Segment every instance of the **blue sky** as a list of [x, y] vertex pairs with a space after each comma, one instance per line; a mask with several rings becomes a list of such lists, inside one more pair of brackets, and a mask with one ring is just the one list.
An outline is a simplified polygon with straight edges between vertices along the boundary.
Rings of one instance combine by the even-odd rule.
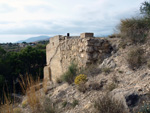
[[14, 42], [18, 40], [21, 40], [26, 39], [33, 36], [44, 35], [52, 36], [60, 34], [64, 35], [69, 32], [72, 35], [78, 35], [83, 32], [94, 32], [96, 36], [99, 36], [108, 35], [114, 32], [115, 27], [119, 24], [121, 18], [122, 19], [127, 18], [137, 15], [135, 16], [139, 15], [139, 8], [141, 4], [145, 0], [0, 0], [0, 42]]

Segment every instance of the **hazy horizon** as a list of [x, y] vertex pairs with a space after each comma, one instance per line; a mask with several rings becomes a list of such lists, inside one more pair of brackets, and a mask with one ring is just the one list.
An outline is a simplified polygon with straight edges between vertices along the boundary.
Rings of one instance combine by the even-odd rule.
[[19, 41], [28, 39], [33, 37], [44, 36], [50, 36], [48, 35], [40, 34], [42, 35], [0, 35], [0, 43], [11, 43], [9, 42], [14, 43], [15, 43]]

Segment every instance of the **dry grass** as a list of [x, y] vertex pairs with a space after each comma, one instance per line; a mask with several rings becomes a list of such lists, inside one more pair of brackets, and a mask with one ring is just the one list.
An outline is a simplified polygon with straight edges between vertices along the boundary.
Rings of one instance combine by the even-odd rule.
[[13, 113], [22, 113], [22, 112], [21, 108], [14, 108], [13, 111]]
[[40, 83], [40, 79], [38, 78], [37, 80], [33, 80], [32, 76], [28, 76], [28, 74], [24, 79], [21, 75], [20, 78], [19, 82], [22, 89], [22, 91], [25, 95], [26, 93], [27, 99], [27, 101], [32, 110], [33, 111], [34, 111], [41, 108], [40, 100], [41, 96], [41, 93], [36, 91], [40, 89], [40, 86], [38, 84]]
[[125, 49], [127, 45], [127, 42], [124, 40], [122, 40], [119, 44], [119, 48]]
[[0, 109], [0, 113], [14, 113], [13, 110], [13, 105], [11, 104], [12, 102], [10, 98], [9, 99], [9, 95], [8, 97], [4, 91], [4, 102], [1, 104]]
[[23, 101], [22, 104], [22, 108], [23, 108], [27, 107], [28, 103], [27, 99]]
[[136, 69], [143, 65], [145, 61], [144, 50], [140, 48], [134, 48], [129, 52], [128, 56], [127, 61], [129, 65], [130, 68], [132, 69]]
[[118, 34], [114, 33], [114, 34], [107, 36], [110, 38], [120, 38], [121, 37], [120, 34]]
[[87, 85], [84, 83], [82, 83], [78, 85], [77, 88], [79, 92], [85, 93], [87, 90]]
[[56, 108], [56, 105], [52, 102], [50, 98], [45, 98], [44, 102], [43, 103], [43, 111], [40, 113], [58, 113], [55, 111], [58, 111], [58, 108]]
[[[43, 91], [39, 89], [41, 89], [40, 80], [40, 78], [39, 78], [35, 80], [33, 79], [31, 75], [26, 75], [25, 77], [21, 76], [20, 75], [19, 83], [21, 87], [22, 91], [23, 94], [26, 95], [26, 100], [21, 103], [22, 107], [22, 108], [29, 107], [33, 113], [38, 113], [42, 112], [46, 113], [45, 108], [45, 104], [44, 106], [42, 101], [44, 101], [43, 94], [46, 93], [47, 93], [47, 82], [48, 82], [47, 80], [43, 80]], [[8, 94], [4, 93], [4, 101], [1, 105], [3, 106], [0, 106], [0, 113], [21, 113], [21, 110], [16, 108], [14, 108], [13, 101], [12, 103], [11, 98], [9, 98]], [[50, 104], [48, 105], [47, 106], [47, 107], [51, 105]], [[54, 112], [49, 112], [52, 113]]]
[[105, 74], [109, 74], [111, 71], [111, 69], [107, 67], [105, 67], [101, 69], [103, 73], [104, 72]]
[[113, 82], [109, 84], [106, 86], [106, 91], [110, 92], [118, 87], [119, 86], [115, 83]]
[[95, 107], [98, 113], [126, 113], [125, 110], [125, 108], [122, 102], [119, 101], [114, 99], [109, 95], [107, 94], [109, 93], [107, 93], [103, 95], [95, 101], [94, 107]]
[[103, 87], [98, 83], [94, 82], [90, 84], [90, 89], [95, 90], [99, 90]]

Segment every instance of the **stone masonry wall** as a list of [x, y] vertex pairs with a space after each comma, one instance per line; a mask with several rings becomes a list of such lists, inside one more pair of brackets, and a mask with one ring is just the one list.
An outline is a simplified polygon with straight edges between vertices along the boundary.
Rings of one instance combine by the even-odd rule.
[[72, 37], [56, 36], [50, 39], [50, 44], [48, 44], [46, 49], [47, 51], [47, 65], [44, 69], [44, 76], [46, 79], [48, 78], [53, 81], [57, 81], [55, 80], [60, 77], [68, 68], [68, 67], [72, 61], [73, 61], [78, 64], [79, 67], [86, 67], [87, 65], [94, 64], [100, 64], [104, 58], [105, 58], [111, 54], [112, 48], [108, 41], [106, 39], [91, 37], [88, 36], [92, 36], [94, 35], [89, 33], [87, 34], [81, 34], [81, 36], [79, 37]]
[[65, 72], [72, 61], [73, 61], [78, 64], [79, 67], [86, 67], [87, 65], [94, 64], [98, 63], [97, 64], [101, 63], [102, 60], [110, 54], [112, 48], [108, 41], [104, 39], [101, 39], [89, 37], [87, 38], [82, 38], [68, 39], [64, 41], [60, 42], [60, 50], [61, 54], [62, 68], [63, 72]]

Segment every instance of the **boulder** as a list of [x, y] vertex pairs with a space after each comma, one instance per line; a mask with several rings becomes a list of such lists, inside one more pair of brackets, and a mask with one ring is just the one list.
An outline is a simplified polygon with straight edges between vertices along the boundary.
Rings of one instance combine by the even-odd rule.
[[136, 106], [138, 105], [140, 98], [141, 97], [137, 90], [133, 88], [129, 89], [119, 88], [118, 89], [114, 89], [111, 93], [112, 97], [123, 102], [124, 106], [127, 108], [132, 109]]

